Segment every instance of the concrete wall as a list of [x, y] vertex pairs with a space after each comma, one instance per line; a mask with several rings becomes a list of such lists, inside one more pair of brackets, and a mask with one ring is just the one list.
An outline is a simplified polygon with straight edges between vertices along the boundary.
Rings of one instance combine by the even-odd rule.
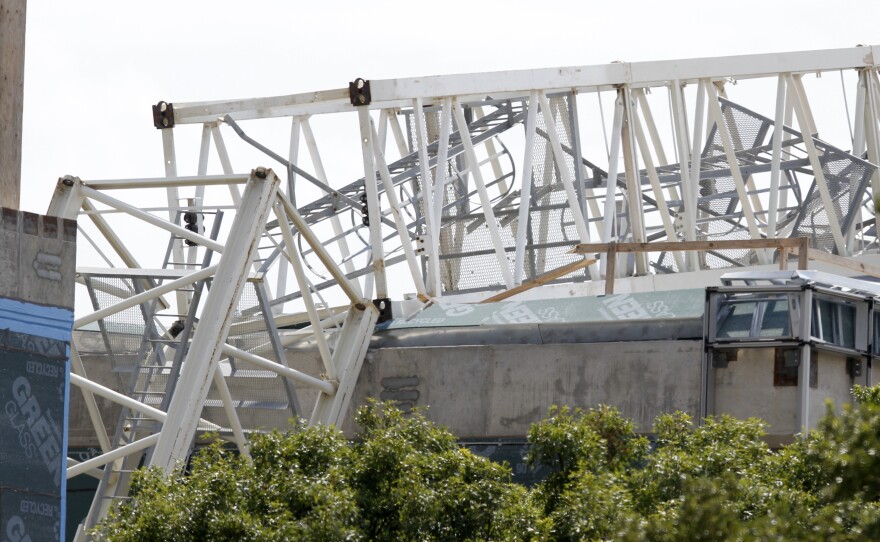
[[[731, 414], [739, 418], [759, 417], [768, 423], [767, 433], [772, 437], [786, 437], [800, 432], [798, 413], [798, 386], [774, 386], [775, 348], [751, 348], [737, 350], [737, 361], [730, 361], [727, 367], [715, 369], [715, 414]], [[810, 425], [814, 428], [816, 423], [826, 412], [826, 400], [831, 399], [837, 406], [851, 401], [850, 390], [854, 382], [846, 372], [846, 356], [826, 351], [818, 351], [818, 371], [817, 388], [810, 388]]]
[[0, 0], [0, 75], [0, 142], [0, 207], [19, 208], [22, 137], [25, 40], [26, 0]]
[[[354, 412], [370, 398], [395, 401], [403, 407], [428, 407], [427, 418], [446, 426], [461, 438], [525, 437], [530, 425], [542, 419], [553, 404], [581, 407], [610, 404], [635, 421], [640, 431], [649, 432], [657, 415], [681, 409], [695, 418], [699, 417], [702, 340], [593, 343], [388, 347], [368, 352], [343, 429], [350, 435], [355, 434]], [[715, 371], [715, 412], [743, 418], [757, 417], [767, 421], [770, 440], [782, 442], [799, 432], [797, 386], [774, 386], [774, 348], [739, 349], [738, 359]], [[228, 381], [234, 397], [251, 402], [238, 413], [247, 428], [289, 428], [289, 412], [259, 404], [287, 401], [282, 386], [267, 373], [242, 371]], [[819, 350], [818, 387], [811, 389], [811, 419], [814, 425], [826, 411], [825, 400], [831, 398], [837, 406], [849, 401], [853, 382], [847, 373], [845, 356]], [[75, 334], [90, 377], [112, 388], [123, 390], [127, 375], [114, 371], [97, 332]], [[77, 389], [71, 400], [70, 443], [76, 447], [95, 446], [93, 431]], [[289, 366], [316, 376], [322, 371], [319, 353], [311, 349], [287, 352]], [[296, 390], [305, 417], [309, 416], [317, 394], [313, 389], [298, 384]], [[119, 409], [99, 398], [108, 432], [113, 435]], [[204, 408], [203, 417], [225, 425], [223, 409], [215, 405]], [[213, 389], [208, 398], [218, 399]]]
[[[371, 397], [398, 401], [405, 406], [427, 406], [429, 419], [448, 427], [459, 437], [523, 437], [531, 424], [542, 419], [553, 404], [589, 407], [604, 403], [617, 406], [625, 416], [633, 418], [641, 431], [650, 431], [655, 417], [664, 412], [682, 410], [696, 417], [699, 413], [701, 341], [645, 341], [622, 343], [470, 346], [454, 347], [388, 348], [370, 353], [364, 365], [354, 394], [352, 410]], [[353, 416], [349, 416], [345, 429], [351, 432]]]
[[74, 291], [76, 244], [76, 221], [1, 208], [0, 213], [0, 296], [34, 303], [73, 308], [74, 303]]
[[[385, 347], [368, 351], [343, 430], [355, 434], [354, 411], [371, 397], [394, 401], [404, 407], [428, 407], [427, 418], [446, 426], [461, 438], [524, 437], [530, 425], [542, 419], [552, 404], [588, 407], [602, 403], [613, 405], [635, 421], [640, 431], [650, 432], [656, 415], [681, 409], [695, 418], [699, 417], [702, 340], [655, 340], [599, 343], [523, 344], [491, 344], [452, 346]], [[774, 348], [739, 349], [738, 359], [714, 371], [716, 414], [727, 413], [741, 418], [758, 417], [767, 421], [770, 440], [782, 442], [799, 432], [797, 386], [774, 386]], [[287, 429], [290, 415], [286, 410], [264, 406], [260, 403], [283, 403], [287, 398], [277, 379], [264, 372], [242, 371], [228, 382], [235, 398], [250, 401], [239, 413], [246, 428]], [[818, 388], [811, 389], [811, 418], [814, 424], [825, 412], [825, 400], [831, 398], [837, 406], [848, 401], [852, 381], [846, 371], [846, 356], [819, 350]], [[76, 333], [89, 376], [114, 389], [122, 389], [128, 375], [114, 371], [98, 333]], [[72, 394], [70, 439], [72, 446], [93, 446], [93, 431], [78, 393]], [[317, 376], [322, 370], [318, 351], [308, 349], [287, 351], [289, 366]], [[317, 393], [309, 387], [295, 386], [305, 418], [310, 415]], [[109, 433], [114, 431], [119, 409], [100, 399]], [[225, 416], [218, 404], [206, 407], [202, 416], [225, 425]], [[213, 389], [208, 399], [218, 399]]]
[[[0, 404], [4, 404], [4, 413], [0, 418], [0, 521], [0, 532], [17, 535], [23, 540], [63, 540], [66, 491], [66, 445], [68, 349], [73, 321], [73, 308], [76, 247], [76, 223], [52, 217], [20, 212], [14, 209], [0, 208]], [[4, 33], [10, 5], [7, 1], [0, 16], [0, 34]], [[0, 151], [0, 169], [11, 169], [10, 164], [2, 162], [7, 153]], [[31, 507], [38, 507], [47, 514], [30, 514]], [[0, 182], [0, 191], [8, 190]]]
[[[369, 352], [358, 381], [344, 429], [350, 435], [355, 434], [354, 412], [371, 397], [398, 402], [402, 407], [428, 407], [428, 418], [449, 428], [461, 438], [524, 437], [530, 425], [542, 419], [552, 404], [588, 407], [606, 403], [619, 407], [625, 416], [633, 418], [641, 431], [650, 431], [656, 415], [681, 409], [696, 418], [699, 414], [701, 341], [684, 341], [648, 341], [619, 343], [386, 348]], [[126, 375], [115, 372], [98, 333], [75, 333], [89, 377], [113, 389], [123, 390]], [[285, 401], [285, 396], [276, 379], [263, 378], [243, 371], [239, 377], [227, 380], [235, 399]], [[95, 446], [92, 426], [79, 393], [72, 393], [70, 443], [77, 448]], [[288, 428], [289, 413], [256, 407], [239, 410], [245, 427]], [[289, 366], [311, 374], [320, 374], [320, 358], [315, 350], [288, 351]], [[114, 432], [120, 409], [98, 398], [108, 432]], [[309, 416], [317, 394], [309, 387], [295, 386], [305, 417]], [[211, 406], [204, 409], [203, 417], [225, 423], [222, 408]]]

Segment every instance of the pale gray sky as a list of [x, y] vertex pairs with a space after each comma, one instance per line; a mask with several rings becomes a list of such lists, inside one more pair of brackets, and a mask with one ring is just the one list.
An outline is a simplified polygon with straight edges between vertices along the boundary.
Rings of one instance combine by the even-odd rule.
[[30, 0], [28, 10], [25, 94], [22, 209], [45, 213], [57, 176], [71, 173], [87, 179], [162, 175], [160, 136], [151, 124], [150, 105], [160, 100], [179, 102], [285, 94], [342, 87], [357, 76], [371, 79], [554, 66], [600, 64], [616, 60], [635, 61], [843, 47], [880, 42], [877, 23], [880, 6], [871, 0], [834, 3], [804, 0], [798, 2], [740, 1], [727, 3], [703, 1], [562, 2], [487, 2], [450, 0], [428, 3], [414, 1], [254, 2], [211, 1], [192, 2], [155, 0], [149, 2]]

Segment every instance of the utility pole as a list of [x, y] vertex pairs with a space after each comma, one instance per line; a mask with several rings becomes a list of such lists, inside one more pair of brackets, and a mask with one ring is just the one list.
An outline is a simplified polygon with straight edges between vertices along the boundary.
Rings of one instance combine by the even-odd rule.
[[0, 207], [18, 209], [20, 200], [23, 93], [25, 46], [26, 0], [0, 0]]

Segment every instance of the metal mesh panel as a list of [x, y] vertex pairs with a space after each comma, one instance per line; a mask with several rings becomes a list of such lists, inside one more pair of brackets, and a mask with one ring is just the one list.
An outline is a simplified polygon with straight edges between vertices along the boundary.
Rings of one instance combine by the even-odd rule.
[[[107, 333], [105, 340], [110, 340], [106, 350], [114, 356], [130, 356], [137, 353], [141, 347], [144, 330], [144, 317], [140, 306], [135, 306], [108, 316], [103, 319], [103, 325]], [[136, 293], [130, 280], [114, 277], [91, 278], [92, 288], [94, 299], [97, 303], [96, 310], [103, 309], [124, 300], [123, 295], [132, 295]]]
[[[561, 181], [560, 173], [553, 155], [548, 135], [548, 128], [545, 123], [544, 115], [537, 115], [538, 135], [535, 139], [532, 174], [533, 183], [532, 188], [533, 206], [529, 213], [532, 233], [529, 243], [530, 247], [526, 253], [530, 264], [525, 266], [525, 276], [521, 279], [526, 280], [577, 260], [580, 256], [567, 254], [569, 246], [580, 241], [572, 216], [567, 194]], [[563, 148], [572, 148], [572, 130], [569, 113], [569, 95], [550, 98], [549, 103], [556, 125], [549, 128], [556, 132]], [[575, 179], [575, 164], [573, 156], [564, 152], [564, 165], [568, 170], [570, 179]], [[569, 275], [569, 279], [575, 276], [584, 276], [584, 270]], [[565, 243], [567, 247], [560, 247], [559, 243]]]
[[[745, 151], [751, 151], [760, 146], [766, 136], [768, 127], [772, 124], [768, 119], [761, 118], [729, 102], [722, 100], [722, 115], [740, 166], [744, 166], [754, 162], [755, 152], [741, 152]], [[725, 152], [717, 126], [713, 126], [709, 139], [709, 143], [702, 156], [711, 164], [713, 157], [725, 156]], [[728, 167], [724, 158], [725, 167]]]
[[[245, 427], [254, 428], [272, 428], [285, 425], [288, 419], [293, 416], [284, 382], [276, 373], [260, 369], [246, 361], [234, 360], [221, 363], [238, 415]], [[249, 281], [244, 287], [236, 309], [227, 342], [236, 347], [268, 359], [277, 359], [257, 292], [258, 285]], [[224, 427], [230, 427], [220, 396], [214, 384], [210, 390], [203, 413], [204, 418]]]
[[[824, 154], [819, 158], [832, 204], [833, 217], [837, 220], [844, 235], [849, 229], [855, 217], [857, 209], [873, 173], [873, 166], [835, 148], [816, 142], [823, 147]], [[803, 203], [792, 235], [811, 237], [811, 246], [835, 253], [837, 250], [830, 225], [832, 218], [819, 192], [817, 184], [814, 180]]]
[[[529, 280], [541, 274], [577, 260], [581, 257], [567, 252], [579, 239], [558, 168], [554, 160], [548, 137], [549, 129], [556, 132], [564, 149], [573, 149], [573, 135], [569, 112], [569, 95], [552, 97], [549, 101], [556, 125], [546, 126], [542, 114], [537, 117], [537, 135], [534, 141], [531, 200], [528, 224], [521, 225], [528, 228], [524, 270], [521, 280]], [[492, 289], [503, 285], [503, 278], [481, 206], [467, 175], [461, 175], [446, 187], [445, 204], [458, 203], [444, 212], [440, 238], [441, 278], [443, 290], [447, 292]], [[518, 209], [507, 207], [503, 196], [493, 201], [493, 210], [499, 226], [501, 242], [507, 256], [505, 264], [512, 268], [517, 228], [521, 227], [518, 220]], [[571, 154], [565, 152], [564, 163], [572, 179], [576, 178], [575, 159]], [[558, 280], [583, 279], [586, 271], [580, 270]], [[459, 158], [455, 167], [460, 170], [467, 167]]]
[[[425, 120], [427, 145], [429, 145], [435, 142], [439, 139], [440, 127], [440, 115], [439, 111], [427, 111], [423, 113]], [[412, 148], [418, 148], [422, 143], [418, 142], [417, 125], [415, 119], [408, 121], [409, 135], [410, 142], [416, 142], [411, 144]], [[413, 177], [411, 184], [413, 194], [417, 194], [422, 193], [424, 182], [421, 175], [420, 169]], [[425, 203], [424, 198], [417, 198], [417, 214], [416, 219], [421, 218], [425, 216]], [[416, 230], [420, 234], [424, 234], [428, 228], [426, 224], [423, 220], [420, 225]], [[437, 155], [429, 149], [427, 154], [429, 159]]]
[[[841, 231], [846, 232], [855, 218], [859, 202], [863, 199], [873, 168], [870, 164], [814, 138], [832, 205], [825, 205], [815, 179], [802, 202], [796, 174], [810, 165], [805, 152], [795, 145], [804, 141], [801, 134], [786, 127], [783, 137], [784, 156], [781, 168], [791, 184], [785, 187], [798, 202], [778, 219], [776, 236], [792, 227], [790, 235], [794, 237], [809, 236], [814, 247], [836, 253], [831, 227], [832, 220], [840, 225]], [[752, 238], [745, 220], [743, 209], [717, 127], [713, 125], [701, 158], [701, 176], [699, 182], [697, 240], [743, 240]], [[771, 120], [721, 98], [722, 112], [744, 179], [753, 172], [769, 171], [772, 135], [774, 124]], [[706, 254], [701, 261], [702, 268], [722, 268], [759, 263], [754, 250], [720, 250]], [[671, 254], [662, 254], [656, 266], [669, 271], [678, 271]], [[680, 166], [675, 165], [665, 171], [674, 176]], [[755, 208], [758, 226], [763, 226]]]
[[[130, 396], [153, 406], [159, 406], [164, 393], [169, 367], [164, 367], [165, 361], [163, 349], [165, 345], [154, 328], [146, 326], [145, 314], [151, 314], [154, 301], [150, 303], [129, 308], [104, 318], [102, 331], [114, 368], [120, 375], [123, 388]], [[132, 279], [116, 277], [91, 278], [94, 298], [97, 300], [98, 308], [104, 308], [120, 302], [127, 292], [137, 293]]]
[[[444, 224], [441, 234], [441, 276], [444, 287], [453, 290], [470, 290], [503, 285], [503, 279], [499, 269], [499, 263], [494, 250], [489, 230], [482, 213], [449, 218]], [[513, 246], [515, 242], [515, 235], [511, 224], [499, 227], [503, 246]]]

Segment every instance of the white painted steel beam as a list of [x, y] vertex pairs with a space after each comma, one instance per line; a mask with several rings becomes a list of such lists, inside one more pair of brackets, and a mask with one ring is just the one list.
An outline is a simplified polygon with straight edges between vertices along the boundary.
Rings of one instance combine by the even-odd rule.
[[[676, 241], [677, 237], [673, 223], [661, 185], [648, 142], [637, 113], [632, 116], [636, 139], [643, 162], [650, 182], [661, 220], [666, 236], [669, 241]], [[681, 252], [673, 252], [673, 257], [676, 263], [677, 269], [684, 269], [684, 259]]]
[[[318, 180], [329, 186], [329, 182], [318, 147], [317, 142], [314, 136], [309, 119], [304, 117], [300, 125], [313, 166], [315, 170], [315, 175]], [[351, 259], [351, 251], [345, 236], [343, 234], [343, 229], [338, 214], [334, 214], [330, 218], [331, 225], [333, 230], [334, 236], [337, 240], [337, 246], [340, 252], [343, 267], [348, 274], [354, 272], [354, 265]], [[356, 282], [352, 285], [359, 287]]]
[[[71, 384], [103, 398], [152, 418], [163, 423], [167, 417], [166, 412], [160, 410], [145, 404], [88, 379], [76, 373], [70, 373]], [[220, 429], [220, 426], [209, 421], [201, 419], [200, 424], [205, 425], [214, 430]]]
[[432, 268], [436, 269], [435, 288], [437, 297], [442, 294], [439, 257], [441, 246], [442, 210], [445, 202], [447, 161], [449, 148], [449, 142], [452, 130], [453, 103], [451, 98], [445, 98], [441, 101], [440, 124], [440, 132], [438, 136], [438, 150], [436, 166], [434, 170], [432, 206], [428, 208], [432, 214], [433, 223], [435, 227], [431, 230], [432, 247], [429, 257]]
[[347, 278], [326, 250], [288, 198], [282, 193], [277, 194], [282, 203], [288, 218], [294, 226], [303, 237], [337, 283], [353, 303], [361, 303], [363, 299], [359, 288], [355, 287]]
[[[635, 131], [635, 117], [634, 106], [629, 88], [623, 87], [621, 91], [623, 101], [625, 118], [622, 127], [621, 136], [623, 147], [626, 180], [628, 212], [632, 237], [633, 242], [641, 243], [646, 241], [646, 236], [642, 205], [642, 196], [640, 176], [640, 171], [636, 154]], [[647, 260], [647, 253], [635, 254], [636, 275], [645, 275], [648, 269]]]
[[[89, 417], [101, 450], [106, 453], [112, 449], [111, 441], [107, 433], [101, 413], [92, 391], [85, 387], [80, 387]], [[71, 382], [73, 382], [75, 376], [87, 381], [89, 380], [84, 366], [78, 352], [75, 342], [71, 341], [70, 346], [71, 372]]]
[[[421, 193], [423, 205], [423, 214], [428, 235], [432, 241], [427, 253], [427, 287], [432, 297], [438, 297], [442, 294], [442, 290], [439, 265], [439, 257], [436, 253], [439, 249], [439, 244], [433, 241], [435, 230], [439, 239], [440, 222], [435, 222], [435, 215], [433, 211], [435, 194], [432, 187], [437, 183], [443, 184], [445, 176], [445, 163], [441, 166], [438, 159], [437, 172], [443, 171], [443, 173], [435, 173], [433, 180], [429, 168], [430, 158], [428, 154], [428, 137], [424, 111], [419, 98], [413, 101], [413, 118], [415, 129], [415, 139], [414, 143], [419, 160], [419, 177], [421, 181]], [[441, 142], [440, 147], [444, 147]]]
[[[740, 205], [743, 211], [747, 227], [752, 238], [756, 239], [760, 238], [760, 234], [751, 204], [745, 181], [740, 169], [730, 133], [719, 103], [717, 91], [713, 83], [703, 85], [707, 92], [710, 117], [714, 122], [719, 135], [734, 182]], [[764, 263], [765, 257], [764, 252], [758, 252], [759, 259]]]
[[199, 415], [206, 399], [217, 363], [222, 354], [222, 348], [256, 248], [257, 242], [262, 232], [279, 183], [278, 177], [270, 170], [261, 169], [248, 181], [239, 211], [232, 225], [226, 253], [221, 256], [211, 288], [203, 305], [202, 315], [184, 362], [184, 367], [167, 410], [169, 417], [164, 425], [151, 459], [151, 464], [170, 472], [177, 464], [185, 459], [198, 424]]
[[[590, 242], [590, 237], [583, 213], [578, 204], [578, 200], [571, 173], [566, 163], [558, 133], [555, 128], [556, 121], [545, 93], [539, 91], [538, 96], [541, 112], [549, 139], [551, 149], [561, 182], [568, 198], [568, 204], [581, 242]], [[580, 167], [577, 163], [575, 167]]]
[[127, 396], [105, 387], [75, 373], [71, 373], [70, 378], [70, 383], [82, 389], [109, 400], [120, 405], [150, 417], [158, 421], [164, 421], [168, 415], [165, 412], [135, 400]]
[[[618, 225], [616, 203], [618, 170], [619, 166], [619, 158], [624, 118], [623, 90], [619, 90], [617, 94], [611, 132], [612, 136], [608, 159], [609, 164], [603, 215], [603, 224], [601, 241], [605, 243], [616, 241], [615, 229]], [[600, 264], [602, 276], [606, 278], [607, 254], [602, 254]]]
[[526, 242], [526, 237], [530, 219], [531, 191], [533, 180], [533, 165], [534, 145], [537, 122], [537, 113], [539, 105], [538, 91], [531, 91], [527, 107], [527, 118], [525, 126], [525, 138], [523, 162], [523, 167], [521, 175], [521, 187], [516, 236], [516, 246], [514, 272], [514, 284], [521, 285], [524, 274], [524, 269]]
[[784, 76], [778, 76], [777, 93], [772, 142], [771, 172], [767, 228], [767, 237], [775, 237], [776, 233], [779, 208], [780, 165], [782, 152], [782, 141], [784, 130], [784, 117], [786, 98], [786, 82]]
[[242, 425], [235, 407], [233, 399], [225, 378], [218, 365], [213, 372], [213, 379], [214, 383], [222, 402], [224, 410], [230, 425], [234, 440], [241, 455], [249, 461], [251, 460], [249, 450]]
[[[378, 80], [370, 80], [372, 101], [368, 107], [376, 109], [404, 105], [416, 98], [424, 99], [426, 105], [434, 104], [434, 99], [452, 96], [481, 98], [490, 95], [498, 99], [503, 94], [526, 96], [533, 89], [587, 92], [612, 89], [625, 84], [633, 88], [644, 86], [664, 86], [673, 79], [689, 84], [701, 79], [774, 77], [780, 73], [814, 72], [875, 67], [880, 56], [880, 49], [876, 45], [852, 48], [671, 60], [479, 73]], [[347, 111], [352, 111], [348, 87], [329, 90], [263, 98], [185, 103], [177, 103], [173, 109], [176, 124], [209, 122], [229, 113], [237, 120]]]
[[347, 315], [334, 352], [333, 359], [339, 378], [339, 383], [335, 393], [331, 395], [324, 393], [320, 394], [316, 402], [310, 421], [311, 426], [318, 423], [331, 424], [342, 427], [351, 399], [378, 316], [378, 310], [372, 303], [364, 307], [352, 306]]
[[300, 255], [296, 247], [282, 204], [275, 204], [274, 210], [285, 242], [284, 254], [293, 268], [294, 274], [298, 284], [310, 323], [315, 331], [314, 336], [328, 378], [332, 380], [336, 379], [335, 367], [332, 363], [332, 357], [330, 349], [320, 325], [320, 320], [302, 264]]
[[249, 174], [223, 174], [221, 175], [207, 175], [185, 176], [162, 178], [102, 179], [83, 181], [86, 185], [95, 189], [108, 190], [159, 188], [165, 188], [169, 186], [178, 187], [219, 186], [244, 184], [249, 178]]
[[[163, 145], [163, 151], [165, 175], [168, 179], [178, 177], [176, 153], [174, 138], [174, 131], [170, 129], [161, 129], [161, 133]], [[169, 221], [173, 222], [180, 211], [179, 204], [179, 191], [177, 186], [169, 183], [166, 188]], [[174, 241], [171, 252], [175, 267], [182, 267], [183, 257], [182, 241]], [[183, 292], [176, 292], [177, 314], [186, 314], [188, 309], [188, 296]]]
[[[170, 221], [165, 220], [149, 213], [141, 210], [134, 206], [95, 190], [87, 186], [83, 186], [81, 191], [84, 196], [129, 214], [145, 222], [165, 230], [184, 239], [189, 240], [216, 252], [222, 253], [224, 249], [223, 245], [209, 238], [186, 229]], [[175, 241], [175, 246], [180, 244]], [[182, 257], [182, 248], [180, 256]]]
[[802, 93], [798, 90], [798, 86], [792, 76], [786, 76], [787, 97], [793, 103], [799, 126], [804, 134], [804, 145], [807, 151], [818, 191], [822, 200], [825, 212], [828, 216], [830, 229], [839, 255], [847, 255], [847, 250], [840, 225], [840, 220], [831, 197], [814, 140], [808, 133], [813, 133], [812, 116], [809, 112]]
[[157, 298], [162, 295], [180, 289], [200, 280], [203, 280], [213, 275], [219, 266], [215, 265], [188, 274], [181, 278], [166, 283], [123, 300], [115, 304], [95, 312], [76, 319], [73, 326], [76, 329], [126, 309]]
[[378, 140], [378, 135], [372, 121], [370, 123], [374, 160], [384, 187], [384, 193], [388, 201], [394, 221], [416, 291], [423, 301], [427, 301], [425, 284], [415, 255], [407, 228], [400, 209], [400, 204], [395, 193], [393, 181]]
[[[693, 186], [694, 181], [690, 174], [689, 165], [692, 159], [689, 150], [688, 123], [687, 125], [686, 106], [680, 80], [674, 80], [671, 84], [671, 104], [675, 144], [679, 158], [682, 208], [684, 227], [684, 237], [686, 241], [696, 241], [696, 226], [697, 206], [696, 191]], [[699, 261], [697, 252], [685, 252], [685, 258], [687, 271], [697, 271], [699, 267]]]
[[372, 269], [377, 298], [388, 298], [387, 282], [385, 268], [385, 260], [381, 210], [376, 175], [376, 168], [373, 150], [370, 112], [366, 107], [360, 107], [358, 112], [364, 173], [364, 185], [367, 207], [367, 214], [369, 222], [370, 246], [372, 257]]
[[83, 462], [77, 464], [66, 469], [66, 478], [69, 479], [88, 472], [96, 468], [101, 467], [116, 460], [141, 451], [146, 449], [156, 444], [159, 440], [160, 434], [154, 434], [121, 447], [112, 450]]
[[[212, 125], [212, 136], [220, 163], [224, 175], [233, 175], [233, 168], [219, 126], [219, 121], [215, 121]], [[241, 202], [241, 195], [237, 183], [229, 183], [228, 188], [234, 204], [237, 208]], [[246, 182], [250, 175], [243, 175], [242, 183]]]
[[331, 378], [324, 380], [319, 379], [297, 370], [288, 368], [278, 363], [246, 351], [240, 349], [225, 343], [222, 347], [223, 354], [244, 361], [248, 362], [261, 368], [275, 373], [296, 382], [307, 385], [318, 390], [327, 395], [333, 395], [336, 390]]

